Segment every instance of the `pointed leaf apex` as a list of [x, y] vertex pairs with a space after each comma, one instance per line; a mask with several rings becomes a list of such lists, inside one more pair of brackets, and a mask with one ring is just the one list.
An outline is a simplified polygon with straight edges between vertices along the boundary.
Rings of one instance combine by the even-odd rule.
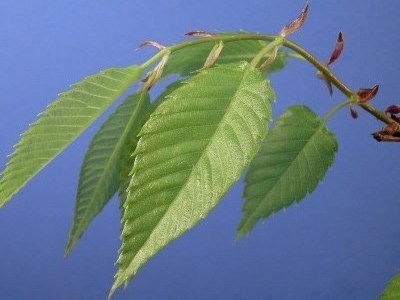
[[284, 37], [289, 35], [299, 30], [305, 22], [307, 18], [309, 10], [309, 2], [307, 1], [305, 6], [302, 10], [299, 16], [295, 20], [283, 27], [283, 28], [280, 33], [280, 35]]
[[332, 53], [328, 62], [327, 65], [329, 65], [335, 62], [340, 56], [343, 50], [344, 46], [344, 40], [342, 32], [339, 32], [335, 48]]
[[140, 44], [138, 48], [134, 49], [137, 50], [138, 50], [146, 46], [152, 46], [160, 50], [162, 50], [166, 48], [167, 47], [155, 41], [148, 40], [150, 41], [146, 41]]

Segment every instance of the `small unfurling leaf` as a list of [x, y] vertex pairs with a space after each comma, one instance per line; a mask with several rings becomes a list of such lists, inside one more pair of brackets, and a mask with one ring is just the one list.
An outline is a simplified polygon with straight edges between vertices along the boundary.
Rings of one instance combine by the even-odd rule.
[[365, 103], [369, 101], [375, 97], [378, 92], [379, 88], [379, 85], [376, 85], [372, 88], [362, 88], [357, 92], [358, 100], [359, 103]]
[[344, 46], [344, 40], [342, 32], [340, 32], [338, 36], [337, 42], [335, 48], [332, 53], [328, 62], [327, 65], [329, 65], [335, 62], [340, 56], [343, 50]]
[[138, 50], [146, 46], [152, 46], [160, 50], [167, 48], [163, 45], [155, 41], [146, 41], [139, 45], [139, 47], [135, 50]]
[[166, 53], [162, 58], [156, 67], [155, 67], [154, 71], [149, 72], [146, 77], [143, 81], [147, 83], [146, 84], [145, 88], [148, 92], [152, 87], [161, 77], [163, 73], [164, 69], [165, 66], [168, 61], [170, 53]]
[[302, 10], [299, 16], [292, 22], [283, 27], [283, 28], [280, 33], [280, 35], [284, 37], [289, 35], [299, 30], [306, 20], [308, 15], [309, 7], [309, 5], [308, 0], [305, 6]]
[[210, 33], [203, 30], [194, 30], [196, 31], [191, 31], [187, 33], [185, 33], [185, 36], [194, 37], [211, 37], [216, 35], [217, 34]]
[[202, 69], [207, 69], [211, 67], [215, 62], [218, 58], [224, 46], [223, 42], [221, 40], [219, 43], [214, 46], [206, 60]]

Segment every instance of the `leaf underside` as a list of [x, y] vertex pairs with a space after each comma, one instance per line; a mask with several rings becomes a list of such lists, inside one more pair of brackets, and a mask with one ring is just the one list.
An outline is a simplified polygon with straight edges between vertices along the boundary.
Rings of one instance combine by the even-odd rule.
[[71, 143], [117, 98], [141, 75], [141, 69], [134, 65], [126, 68], [111, 68], [90, 76], [78, 83], [74, 84], [72, 89], [61, 94], [55, 102], [51, 103], [48, 107], [23, 135], [20, 141], [15, 145], [15, 149], [3, 173], [0, 183], [0, 208], [33, 177], [61, 152]]
[[299, 201], [314, 190], [323, 178], [328, 169], [332, 165], [337, 148], [337, 142], [335, 137], [326, 127], [323, 121], [313, 112], [305, 106], [300, 105], [290, 107], [287, 112], [278, 119], [274, 128], [270, 130], [256, 156], [252, 162], [245, 178], [245, 186], [244, 197], [247, 199], [243, 207], [243, 216], [238, 229], [238, 238], [249, 232], [259, 220], [267, 217], [271, 214], [289, 206], [295, 201]]
[[169, 95], [165, 101], [158, 106], [140, 132], [140, 139], [135, 152], [136, 157], [123, 219], [122, 245], [117, 263], [119, 267], [110, 295], [121, 285], [127, 283], [149, 259], [169, 243], [194, 226], [210, 212], [240, 175], [256, 153], [266, 132], [267, 122], [271, 117], [270, 101], [274, 94], [268, 82], [262, 78], [260, 72], [244, 62], [234, 64], [223, 65], [201, 72], [189, 79], [180, 87]]
[[400, 275], [397, 275], [390, 281], [385, 290], [380, 296], [380, 300], [396, 300], [400, 299]]
[[[82, 166], [78, 187], [74, 218], [67, 245], [66, 254], [70, 253], [73, 248], [93, 219], [104, 207], [116, 192], [120, 184], [120, 177], [121, 171], [127, 179], [129, 175], [122, 171], [129, 168], [128, 162], [123, 160], [132, 153], [136, 146], [138, 134], [147, 114], [147, 110], [150, 105], [149, 97], [147, 93], [142, 93], [129, 96], [106, 121], [101, 127], [94, 137], [85, 156]], [[131, 162], [130, 169], [133, 165], [133, 162]]]
[[[189, 75], [193, 72], [202, 68], [210, 52], [214, 48], [214, 43], [203, 43], [188, 47], [172, 53], [164, 70], [164, 76], [175, 73], [185, 76]], [[249, 40], [247, 41], [233, 41], [224, 43], [224, 47], [215, 63], [218, 64], [225, 64], [237, 62], [242, 60], [249, 62], [266, 46], [264, 41]], [[281, 70], [287, 65], [287, 53], [285, 52], [279, 51], [276, 60], [269, 66], [265, 69], [264, 74], [267, 75], [272, 72]]]

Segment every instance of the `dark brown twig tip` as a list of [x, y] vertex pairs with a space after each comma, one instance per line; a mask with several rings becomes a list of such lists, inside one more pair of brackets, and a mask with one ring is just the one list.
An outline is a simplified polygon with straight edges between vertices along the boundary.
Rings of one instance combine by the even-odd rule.
[[386, 114], [399, 114], [400, 112], [400, 105], [392, 105], [388, 107], [385, 111]]
[[372, 88], [362, 88], [357, 92], [358, 100], [359, 103], [365, 103], [369, 101], [375, 97], [378, 92], [379, 88], [379, 85], [376, 85]]
[[400, 117], [396, 115], [400, 114], [400, 105], [390, 105], [385, 111], [385, 112], [390, 118], [398, 123], [400, 123]]
[[307, 1], [305, 6], [302, 10], [299, 16], [295, 20], [283, 27], [280, 33], [280, 35], [284, 37], [289, 35], [299, 30], [305, 22], [307, 18], [309, 10], [309, 2]]
[[327, 64], [328, 65], [329, 65], [335, 62], [340, 56], [343, 50], [344, 46], [344, 40], [342, 32], [339, 32], [339, 33], [335, 47], [333, 51]]
[[386, 127], [379, 131], [374, 133], [372, 133], [373, 138], [379, 142], [400, 142], [400, 129], [398, 124], [393, 123], [386, 126]]
[[148, 40], [150, 41], [146, 41], [139, 45], [139, 47], [134, 50], [138, 50], [146, 46], [152, 46], [160, 50], [162, 50], [166, 48], [165, 46], [155, 41], [154, 41]]
[[203, 30], [194, 30], [196, 31], [191, 31], [184, 34], [185, 36], [192, 37], [211, 37], [216, 36], [216, 34], [210, 33]]
[[379, 131], [372, 133], [373, 138], [379, 142], [400, 142], [400, 129], [398, 124], [394, 123], [387, 125], [386, 127]]

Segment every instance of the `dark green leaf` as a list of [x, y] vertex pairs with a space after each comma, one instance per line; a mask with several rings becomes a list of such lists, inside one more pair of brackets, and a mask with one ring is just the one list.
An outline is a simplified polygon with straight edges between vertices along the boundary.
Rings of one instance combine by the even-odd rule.
[[288, 111], [278, 119], [276, 125], [268, 134], [263, 142], [260, 150], [254, 159], [246, 176], [244, 196], [247, 200], [243, 208], [243, 217], [238, 228], [238, 238], [250, 231], [260, 219], [268, 217], [269, 215], [289, 206], [295, 201], [299, 201], [314, 190], [323, 178], [328, 169], [332, 165], [337, 147], [337, 142], [335, 137], [327, 128], [322, 120], [306, 106], [291, 106]]
[[69, 236], [66, 254], [70, 253], [77, 242], [96, 215], [100, 212], [116, 192], [120, 182], [120, 173], [129, 167], [124, 164], [123, 158], [130, 155], [134, 151], [137, 141], [137, 136], [148, 114], [148, 110], [150, 103], [147, 93], [143, 92], [128, 97], [107, 120], [96, 134], [93, 139], [85, 156], [82, 166], [78, 188], [77, 198], [73, 223]]
[[111, 68], [90, 76], [78, 83], [73, 85], [72, 89], [61, 94], [57, 100], [48, 106], [48, 107], [23, 135], [20, 141], [18, 142], [0, 181], [0, 208], [32, 178], [80, 135], [92, 122], [108, 108], [110, 104], [140, 77], [142, 70], [136, 65], [125, 68]]

